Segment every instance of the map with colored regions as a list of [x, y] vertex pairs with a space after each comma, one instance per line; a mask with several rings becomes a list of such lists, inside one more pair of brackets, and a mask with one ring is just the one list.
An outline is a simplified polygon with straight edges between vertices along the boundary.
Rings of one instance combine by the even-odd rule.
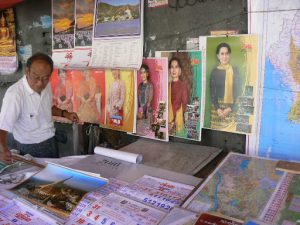
[[276, 161], [255, 157], [248, 156], [236, 153], [230, 153], [222, 163], [212, 174], [199, 188], [186, 202], [184, 206], [193, 211], [198, 212], [215, 212], [242, 220], [246, 220], [248, 218], [258, 218], [265, 207], [277, 186], [284, 174], [282, 171], [276, 171]]
[[[300, 28], [300, 1], [287, 1], [275, 0], [251, 0], [251, 6], [249, 7], [252, 11], [248, 13], [251, 24], [249, 33], [261, 34], [261, 50], [262, 56], [260, 60], [262, 65], [259, 74], [263, 75], [260, 80], [264, 81], [261, 85], [262, 105], [259, 114], [261, 115], [260, 124], [258, 124], [258, 131], [256, 136], [249, 137], [249, 150], [255, 154], [260, 156], [285, 160], [292, 160], [300, 161], [300, 151], [294, 151], [299, 148], [300, 126]], [[269, 12], [267, 13], [251, 13], [258, 11]]]

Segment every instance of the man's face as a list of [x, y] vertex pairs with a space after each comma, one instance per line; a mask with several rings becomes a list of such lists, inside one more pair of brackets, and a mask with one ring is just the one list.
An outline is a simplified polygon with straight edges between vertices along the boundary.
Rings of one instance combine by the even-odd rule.
[[40, 94], [45, 88], [47, 85], [51, 76], [51, 72], [52, 73], [50, 65], [45, 62], [46, 61], [41, 60], [37, 60], [33, 62], [30, 68], [26, 68], [26, 76], [29, 86], [36, 92]]

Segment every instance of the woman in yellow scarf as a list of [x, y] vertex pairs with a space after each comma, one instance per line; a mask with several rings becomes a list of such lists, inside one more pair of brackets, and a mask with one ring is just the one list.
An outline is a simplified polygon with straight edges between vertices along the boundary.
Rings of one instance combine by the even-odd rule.
[[215, 68], [213, 70], [211, 74], [211, 98], [212, 102], [211, 119], [211, 128], [226, 131], [236, 131], [235, 115], [234, 108], [236, 100], [239, 94], [238, 87], [240, 82], [240, 78], [237, 69], [232, 67], [230, 63], [231, 47], [226, 43], [221, 43], [217, 46], [216, 53], [217, 57], [219, 61], [219, 65]]
[[173, 57], [169, 62], [169, 70], [170, 76], [172, 80], [169, 84], [168, 91], [169, 89], [169, 98], [168, 103], [169, 101], [168, 107], [169, 111], [169, 133], [170, 135], [174, 135], [178, 134], [184, 130], [184, 115], [188, 101], [188, 90], [186, 85], [180, 78], [182, 71], [182, 67], [181, 62], [178, 57]]

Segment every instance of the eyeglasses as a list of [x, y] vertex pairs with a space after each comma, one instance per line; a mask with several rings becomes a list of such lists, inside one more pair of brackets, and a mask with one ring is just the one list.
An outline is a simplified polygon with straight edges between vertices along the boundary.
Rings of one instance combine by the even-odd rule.
[[34, 83], [38, 83], [40, 81], [43, 83], [48, 83], [50, 79], [50, 77], [46, 76], [48, 77], [39, 77], [30, 75], [28, 76]]

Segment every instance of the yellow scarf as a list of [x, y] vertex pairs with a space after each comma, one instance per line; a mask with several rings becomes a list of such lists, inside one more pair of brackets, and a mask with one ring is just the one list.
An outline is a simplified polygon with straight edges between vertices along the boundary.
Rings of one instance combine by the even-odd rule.
[[225, 84], [224, 103], [227, 104], [233, 104], [233, 70], [231, 65], [229, 64], [224, 65], [220, 64], [217, 68], [221, 70], [225, 70]]
[[174, 120], [175, 115], [174, 114], [176, 113], [175, 123], [176, 125], [176, 134], [184, 129], [183, 111], [182, 104], [180, 108], [180, 109], [177, 110], [177, 112], [173, 112], [171, 96], [172, 91], [171, 90], [171, 83], [169, 83], [168, 96], [168, 103], [169, 101], [168, 108], [168, 119], [169, 123], [173, 122]]

